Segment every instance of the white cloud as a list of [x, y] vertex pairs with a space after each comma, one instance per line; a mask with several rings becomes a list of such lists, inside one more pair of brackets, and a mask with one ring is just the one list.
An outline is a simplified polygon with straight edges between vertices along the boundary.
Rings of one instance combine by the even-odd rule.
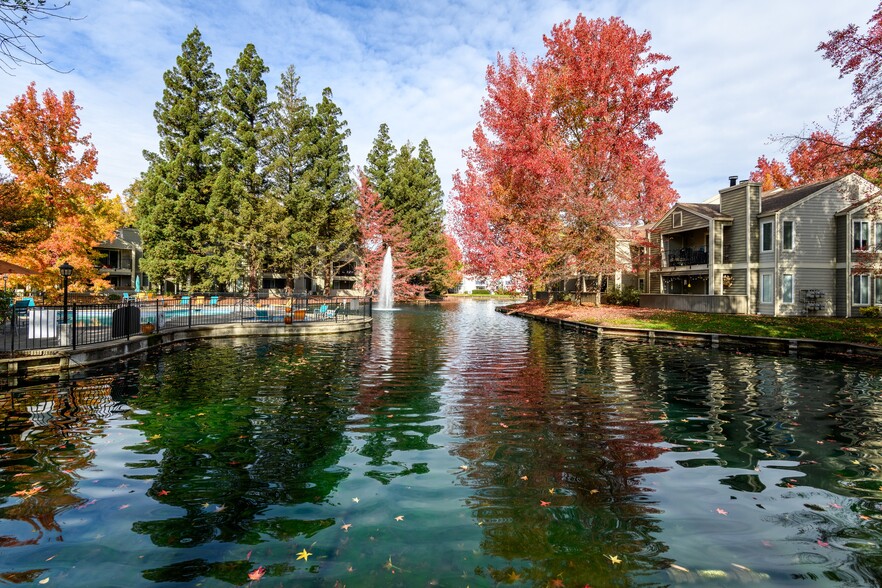
[[40, 22], [42, 51], [59, 69], [75, 68], [71, 74], [59, 74], [44, 68], [24, 67], [0, 84], [0, 104], [7, 105], [34, 78], [40, 89], [74, 90], [81, 110], [82, 130], [90, 132], [99, 151], [100, 177], [119, 193], [146, 167], [141, 152], [158, 148], [152, 111], [163, 90], [162, 73], [173, 66], [185, 36], [197, 25], [213, 53], [216, 71], [223, 76], [246, 44], [252, 42], [271, 70], [266, 83], [274, 89], [283, 70], [292, 63], [301, 77], [301, 91], [315, 104], [325, 86], [331, 87], [352, 132], [349, 144], [353, 165], [362, 165], [381, 122], [388, 122], [395, 144], [427, 138], [433, 148], [442, 182], [449, 191], [453, 171], [462, 167], [461, 151], [469, 147], [485, 87], [485, 71], [496, 55], [513, 49], [531, 58], [543, 51], [542, 38], [552, 26], [583, 11], [590, 18], [618, 15], [634, 28], [652, 32], [652, 49], [669, 55], [679, 68], [672, 88], [679, 100], [671, 112], [658, 117], [664, 131], [656, 146], [684, 200], [699, 200], [716, 192], [732, 173], [746, 178], [760, 154], [778, 155], [779, 145], [769, 143], [769, 136], [796, 132], [848, 102], [850, 90], [814, 49], [830, 29], [867, 21], [874, 5], [862, 0], [699, 1], [694, 0], [575, 2], [560, 1], [487, 3], [479, 0], [436, 2], [319, 2], [229, 1], [189, 3], [139, 0], [109, 3], [84, 0], [68, 8], [82, 20]]

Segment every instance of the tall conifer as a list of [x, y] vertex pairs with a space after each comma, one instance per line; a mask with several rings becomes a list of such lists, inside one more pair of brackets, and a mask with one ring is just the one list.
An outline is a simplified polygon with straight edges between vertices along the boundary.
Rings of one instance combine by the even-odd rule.
[[264, 222], [268, 209], [265, 201], [266, 185], [265, 167], [269, 109], [266, 86], [263, 75], [269, 71], [251, 43], [240, 54], [234, 67], [227, 70], [227, 79], [222, 89], [220, 118], [222, 153], [222, 166], [214, 185], [208, 208], [212, 246], [210, 272], [218, 284], [232, 283], [245, 274], [248, 291], [254, 291], [259, 288], [268, 246]]
[[206, 210], [218, 170], [217, 117], [220, 78], [214, 71], [209, 47], [203, 43], [199, 30], [195, 27], [183, 44], [175, 66], [164, 74], [165, 90], [154, 111], [160, 142], [158, 153], [144, 152], [149, 166], [142, 179], [142, 192], [136, 207], [137, 223], [144, 246], [143, 267], [153, 281], [168, 279], [189, 287], [200, 286], [208, 281], [206, 255], [209, 244]]
[[315, 241], [313, 245], [313, 257], [316, 266], [314, 271], [322, 275], [325, 282], [325, 291], [329, 292], [337, 270], [347, 261], [345, 257], [352, 252], [356, 235], [354, 186], [350, 176], [350, 160], [345, 140], [350, 134], [345, 120], [341, 120], [342, 112], [333, 101], [333, 96], [330, 88], [324, 89], [321, 102], [317, 105], [311, 126], [311, 145], [308, 158], [308, 167], [304, 175], [310, 198], [312, 221], [315, 225]]

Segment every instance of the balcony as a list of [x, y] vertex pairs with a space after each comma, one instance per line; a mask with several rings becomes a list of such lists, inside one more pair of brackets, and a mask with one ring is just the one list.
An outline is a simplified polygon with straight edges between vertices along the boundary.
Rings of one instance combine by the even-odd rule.
[[670, 267], [700, 265], [708, 265], [708, 253], [702, 247], [697, 250], [688, 247], [682, 248], [674, 252], [669, 252], [667, 256], [667, 266]]

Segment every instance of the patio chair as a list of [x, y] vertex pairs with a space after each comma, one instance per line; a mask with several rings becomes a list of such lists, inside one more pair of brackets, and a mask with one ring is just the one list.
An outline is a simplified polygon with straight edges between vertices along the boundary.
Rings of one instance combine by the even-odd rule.
[[319, 309], [313, 311], [314, 317], [315, 320], [319, 320], [325, 318], [327, 314], [328, 308], [328, 304], [322, 304]]
[[340, 309], [340, 307], [339, 306], [332, 309], [327, 310], [324, 316], [328, 319], [336, 319], [337, 314]]
[[180, 305], [183, 306], [188, 306], [190, 303], [190, 296], [186, 295], [185, 295], [181, 297], [180, 301]]
[[125, 300], [129, 300], [129, 294], [126, 292], [125, 291], [122, 295], [122, 299]]
[[214, 295], [212, 296], [211, 296], [209, 301], [209, 305], [213, 306], [218, 305], [219, 300], [219, 296], [215, 295]]
[[205, 300], [204, 296], [197, 296], [193, 298], [193, 304], [196, 305], [203, 305], [205, 304]]

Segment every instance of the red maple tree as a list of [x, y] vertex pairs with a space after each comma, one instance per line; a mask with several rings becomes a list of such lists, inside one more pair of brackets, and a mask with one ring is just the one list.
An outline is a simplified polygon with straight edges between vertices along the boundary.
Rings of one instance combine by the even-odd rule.
[[356, 220], [358, 231], [359, 249], [362, 261], [362, 267], [359, 277], [363, 289], [367, 292], [374, 292], [378, 287], [383, 263], [387, 247], [391, 247], [393, 254], [393, 293], [396, 300], [413, 298], [421, 293], [422, 288], [408, 282], [415, 272], [409, 267], [413, 257], [410, 251], [408, 235], [401, 228], [394, 224], [392, 211], [385, 208], [377, 192], [373, 189], [367, 176], [358, 169], [359, 182], [356, 197]]
[[618, 18], [589, 20], [580, 14], [574, 23], [567, 21], [554, 27], [545, 40], [546, 55], [531, 62], [513, 52], [506, 59], [500, 55], [487, 72], [487, 95], [481, 107], [481, 122], [473, 133], [474, 146], [465, 151], [466, 171], [455, 174], [452, 217], [470, 273], [495, 277], [509, 275], [526, 288], [559, 277], [561, 273], [604, 272], [613, 270], [610, 251], [614, 244], [605, 230], [656, 218], [677, 199], [657, 154], [648, 143], [662, 132], [651, 113], [670, 110], [675, 100], [668, 87], [676, 68], [659, 67], [670, 58], [649, 50], [650, 33], [639, 34]]

